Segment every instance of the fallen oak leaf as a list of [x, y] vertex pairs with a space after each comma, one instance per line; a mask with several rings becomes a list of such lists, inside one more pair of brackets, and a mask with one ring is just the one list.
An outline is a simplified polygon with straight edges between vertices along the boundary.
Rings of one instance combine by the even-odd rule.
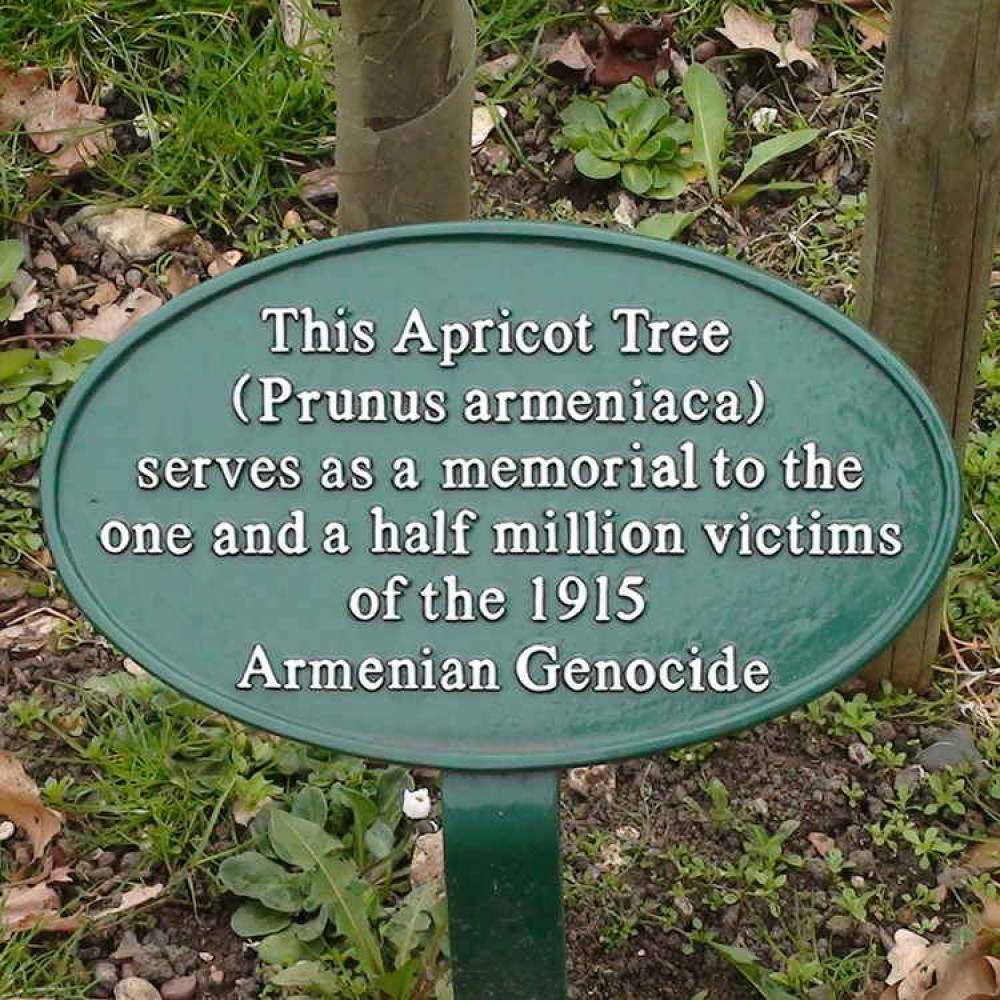
[[764, 18], [731, 4], [723, 12], [724, 25], [718, 30], [739, 50], [759, 50], [769, 52], [777, 57], [779, 67], [790, 67], [796, 62], [800, 62], [812, 69], [818, 68], [818, 62], [811, 52], [801, 47], [793, 40], [781, 43], [775, 35], [773, 26]]
[[93, 164], [101, 155], [113, 148], [113, 139], [107, 126], [102, 123], [107, 112], [103, 107], [88, 104], [80, 99], [80, 86], [75, 78], [69, 77], [55, 90], [48, 85], [48, 73], [35, 66], [15, 71], [6, 66], [0, 66], [0, 129], [21, 124], [34, 145], [43, 153], [48, 154], [54, 171], [59, 176], [67, 176]]
[[109, 916], [135, 908], [160, 896], [164, 890], [164, 885], [159, 883], [149, 886], [138, 886], [123, 893], [119, 904], [94, 914], [93, 919], [100, 920]]
[[6, 816], [25, 832], [32, 846], [33, 860], [37, 860], [50, 842], [58, 833], [62, 824], [62, 814], [42, 804], [37, 785], [28, 775], [16, 757], [5, 751], [0, 751], [0, 815]]
[[5, 131], [23, 122], [30, 113], [37, 94], [47, 86], [48, 74], [39, 67], [28, 67], [16, 70], [5, 64], [0, 64], [0, 129]]
[[54, 153], [62, 146], [76, 138], [81, 128], [103, 119], [107, 113], [105, 108], [81, 102], [79, 83], [71, 77], [64, 81], [57, 91], [43, 88], [36, 91], [25, 107], [26, 113], [22, 121], [25, 131], [39, 150], [44, 153]]
[[113, 136], [107, 129], [102, 128], [79, 136], [76, 142], [66, 144], [63, 148], [49, 158], [49, 163], [56, 177], [70, 177], [83, 171], [98, 161], [103, 155], [112, 151], [115, 147]]

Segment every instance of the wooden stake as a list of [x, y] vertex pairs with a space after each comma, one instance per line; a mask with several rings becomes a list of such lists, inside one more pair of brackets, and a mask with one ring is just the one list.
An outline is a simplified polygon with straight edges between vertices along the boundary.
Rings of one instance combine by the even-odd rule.
[[[1000, 197], [1000, 0], [897, 0], [889, 49], [863, 251], [856, 317], [903, 357], [926, 384], [951, 427], [957, 449], [964, 450], [971, 414]], [[944, 600], [943, 589], [890, 648], [868, 666], [864, 676], [874, 686], [884, 680], [919, 690], [927, 687], [938, 648]]]

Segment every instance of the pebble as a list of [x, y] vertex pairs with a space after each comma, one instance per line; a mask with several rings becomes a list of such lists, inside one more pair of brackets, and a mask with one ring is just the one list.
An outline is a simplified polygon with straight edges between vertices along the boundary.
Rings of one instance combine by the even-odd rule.
[[71, 329], [70, 323], [62, 312], [54, 311], [49, 313], [47, 318], [50, 331], [55, 334], [62, 335], [68, 334]]
[[833, 936], [844, 936], [849, 934], [853, 931], [854, 922], [851, 917], [844, 915], [836, 915], [827, 919], [826, 927]]
[[100, 271], [106, 275], [110, 275], [122, 269], [124, 263], [122, 258], [118, 253], [113, 250], [107, 250], [101, 255], [100, 262]]
[[877, 862], [874, 854], [871, 850], [865, 849], [857, 849], [849, 853], [848, 858], [856, 871], [862, 875], [872, 875], [875, 873]]
[[135, 976], [120, 980], [114, 988], [114, 1000], [161, 1000], [161, 996], [158, 990], [147, 980]]
[[700, 43], [694, 50], [694, 58], [696, 62], [702, 63], [714, 57], [718, 54], [719, 48], [718, 44], [712, 40], [708, 40]]
[[15, 826], [13, 822], [7, 820], [0, 823], [0, 843], [8, 840], [15, 834]]
[[165, 955], [178, 977], [185, 977], [198, 966], [198, 955], [192, 948], [182, 945], [166, 945], [163, 950]]
[[135, 268], [130, 268], [125, 273], [125, 280], [128, 285], [133, 288], [139, 287], [142, 283], [143, 277], [141, 271]]
[[96, 963], [93, 968], [93, 975], [98, 985], [110, 994], [119, 980], [119, 975], [118, 970], [114, 962], [104, 960]]
[[890, 721], [880, 720], [874, 723], [872, 729], [873, 735], [876, 741], [883, 744], [889, 744], [894, 742], [898, 735], [897, 729]]
[[68, 290], [74, 288], [78, 282], [78, 274], [74, 266], [70, 264], [65, 264], [58, 268], [55, 279], [57, 287], [64, 290]]
[[132, 851], [124, 853], [120, 859], [119, 866], [121, 872], [130, 872], [141, 864], [144, 856], [142, 852], [138, 851]]
[[[168, 981], [176, 976], [176, 972], [160, 946], [145, 943], [133, 957], [133, 963], [136, 975], [158, 984]], [[147, 938], [147, 942], [152, 935], [151, 933]]]
[[131, 931], [126, 931], [115, 951], [111, 954], [110, 958], [117, 961], [124, 961], [132, 959], [139, 951], [141, 947], [135, 934]]
[[36, 255], [34, 259], [34, 264], [37, 269], [54, 271], [58, 270], [59, 265], [57, 260], [50, 250], [43, 250]]
[[949, 732], [939, 740], [920, 752], [916, 758], [916, 763], [929, 771], [939, 771], [947, 768], [970, 767], [979, 772], [985, 771], [983, 759], [969, 727], [961, 726]]
[[212, 983], [217, 985], [222, 984], [225, 980], [225, 973], [223, 970], [216, 967], [212, 967], [209, 974], [209, 977]]
[[816, 858], [807, 859], [805, 866], [806, 870], [816, 883], [822, 886], [829, 885], [832, 881], [833, 877], [828, 865], [820, 859]]
[[192, 974], [172, 979], [162, 984], [160, 991], [162, 1000], [192, 1000], [197, 991], [197, 979]]
[[236, 980], [235, 985], [237, 1000], [253, 1000], [259, 992], [260, 987], [258, 981], [253, 977], [245, 977]]
[[835, 1000], [836, 995], [831, 987], [825, 985], [821, 985], [811, 989], [806, 996], [806, 1000]]
[[874, 760], [874, 756], [869, 748], [863, 743], [859, 741], [850, 744], [847, 751], [849, 759], [854, 763], [861, 767], [866, 767], [872, 764]]
[[940, 873], [937, 880], [937, 885], [949, 889], [956, 889], [964, 887], [972, 876], [972, 872], [968, 869], [960, 866], [947, 866]]

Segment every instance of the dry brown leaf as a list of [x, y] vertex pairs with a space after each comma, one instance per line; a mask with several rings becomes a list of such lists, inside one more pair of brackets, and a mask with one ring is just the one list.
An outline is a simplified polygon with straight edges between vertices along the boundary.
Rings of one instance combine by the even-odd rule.
[[929, 946], [929, 942], [921, 936], [907, 929], [901, 929], [896, 931], [894, 938], [894, 944], [887, 956], [891, 971], [886, 981], [888, 986], [893, 986], [905, 980], [907, 976], [917, 968], [926, 956]]
[[829, 836], [821, 832], [812, 832], [807, 835], [807, 839], [819, 855], [824, 858], [828, 856], [836, 847], [836, 842]]
[[314, 58], [319, 57], [324, 51], [321, 33], [318, 26], [319, 17], [310, 0], [279, 0], [279, 9], [283, 38], [286, 45], [297, 49]]
[[338, 195], [338, 174], [335, 167], [323, 167], [308, 172], [302, 175], [299, 181], [300, 185], [299, 192], [304, 200], [314, 202], [332, 199]]
[[814, 6], [794, 8], [789, 18], [789, 32], [791, 40], [801, 49], [808, 50], [812, 45], [815, 39], [815, 31], [819, 17], [819, 9]]
[[48, 159], [54, 173], [57, 177], [70, 177], [83, 171], [92, 165], [104, 155], [114, 149], [113, 135], [108, 130], [101, 130], [82, 135], [76, 142], [68, 144]]
[[56, 892], [47, 883], [28, 887], [11, 887], [5, 890], [0, 897], [0, 938], [7, 938], [17, 931], [35, 929], [54, 931], [74, 931], [80, 926], [80, 918], [64, 918], [59, 916], [60, 901]]
[[32, 279], [18, 292], [14, 306], [8, 317], [11, 322], [21, 321], [30, 313], [36, 309], [40, 301], [40, 296], [37, 290], [37, 281]]
[[53, 646], [64, 623], [64, 619], [46, 613], [32, 615], [15, 624], [6, 627], [0, 631], [0, 650], [5, 650], [14, 655], [36, 652], [44, 648]]
[[164, 890], [164, 884], [157, 883], [151, 886], [138, 886], [123, 893], [120, 903], [117, 905], [94, 914], [94, 919], [99, 920], [108, 916], [135, 908], [160, 896]]
[[995, 925], [1000, 919], [1000, 906], [987, 906], [979, 918], [970, 922], [975, 935], [969, 944], [960, 949], [943, 942], [927, 947], [925, 941], [917, 935], [907, 931], [897, 932], [895, 946], [888, 956], [893, 970], [887, 982], [889, 988], [883, 995], [882, 1000], [998, 1000], [1000, 996], [1000, 961], [991, 954], [1000, 942], [1000, 933]]
[[79, 83], [73, 77], [67, 78], [57, 90], [49, 87], [48, 73], [34, 66], [15, 71], [0, 65], [0, 128], [8, 128], [20, 123], [31, 140], [40, 151], [50, 156], [50, 161], [57, 175], [68, 176], [90, 165], [113, 145], [110, 129], [102, 123], [106, 113], [105, 108], [81, 101]]
[[271, 797], [267, 797], [254, 803], [250, 803], [243, 799], [238, 799], [234, 801], [232, 808], [232, 813], [234, 822], [241, 826], [248, 826], [251, 821], [261, 812], [264, 807], [272, 803]]
[[174, 298], [199, 284], [199, 279], [197, 275], [188, 271], [178, 261], [173, 261], [165, 271], [165, 286], [171, 298]]
[[477, 69], [477, 75], [484, 79], [497, 82], [509, 75], [523, 60], [519, 53], [511, 52], [482, 64]]
[[572, 74], [582, 74], [584, 79], [588, 79], [594, 72], [595, 66], [594, 60], [586, 50], [577, 32], [573, 32], [555, 46], [546, 61], [548, 69], [567, 71]]
[[744, 50], [761, 50], [769, 52], [777, 57], [779, 67], [791, 67], [795, 62], [800, 62], [812, 69], [817, 68], [818, 62], [811, 52], [800, 46], [792, 39], [786, 42], [779, 41], [775, 35], [773, 25], [763, 17], [746, 11], [734, 5], [729, 5], [724, 12], [724, 24], [720, 31], [737, 49]]
[[216, 256], [206, 267], [210, 277], [217, 277], [233, 269], [242, 260], [243, 255], [240, 251], [234, 250], [229, 250]]
[[110, 342], [116, 339], [134, 323], [157, 309], [163, 304], [163, 300], [142, 288], [136, 288], [120, 303], [113, 303], [103, 306], [94, 317], [77, 321], [73, 326], [72, 333], [79, 338], [89, 338]]
[[595, 13], [590, 16], [603, 32], [594, 59], [595, 64], [594, 79], [599, 86], [614, 87], [638, 76], [654, 87], [660, 73], [670, 69], [678, 55], [673, 43], [673, 19], [663, 14], [655, 24], [619, 24], [606, 19]]
[[106, 280], [101, 280], [89, 297], [80, 303], [83, 308], [88, 310], [101, 307], [113, 301], [118, 297], [118, 290], [114, 283]]
[[0, 815], [6, 816], [25, 832], [32, 846], [33, 859], [40, 858], [49, 842], [59, 833], [62, 822], [61, 814], [49, 808], [42, 803], [36, 784], [27, 774], [17, 758], [5, 751], [0, 751]]
[[875, 48], [882, 48], [886, 47], [891, 30], [891, 21], [887, 14], [877, 9], [873, 8], [869, 10], [864, 10], [852, 18], [852, 22], [862, 37], [861, 51], [868, 51]]
[[961, 866], [979, 872], [990, 871], [1000, 867], [1000, 837], [994, 836], [972, 847], [961, 859]]

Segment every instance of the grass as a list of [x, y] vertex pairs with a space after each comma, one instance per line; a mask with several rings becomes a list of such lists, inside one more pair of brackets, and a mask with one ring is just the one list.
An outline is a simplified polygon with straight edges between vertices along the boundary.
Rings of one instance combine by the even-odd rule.
[[[90, 95], [108, 95], [110, 124], [132, 133], [137, 123], [149, 140], [130, 152], [102, 161], [81, 193], [66, 192], [67, 199], [125, 202], [178, 213], [203, 227], [212, 226], [224, 230], [281, 216], [278, 209], [296, 193], [296, 169], [329, 159], [335, 112], [334, 92], [322, 64], [285, 44], [276, 14], [277, 3], [237, 3], [232, 0], [206, 0], [194, 9], [182, 0], [160, 0], [139, 4], [131, 0], [37, 0], [15, 6], [0, 22], [0, 61], [16, 65], [40, 65], [56, 74], [77, 71]], [[0, 172], [0, 220], [23, 213], [28, 176], [42, 164], [21, 142]]]

